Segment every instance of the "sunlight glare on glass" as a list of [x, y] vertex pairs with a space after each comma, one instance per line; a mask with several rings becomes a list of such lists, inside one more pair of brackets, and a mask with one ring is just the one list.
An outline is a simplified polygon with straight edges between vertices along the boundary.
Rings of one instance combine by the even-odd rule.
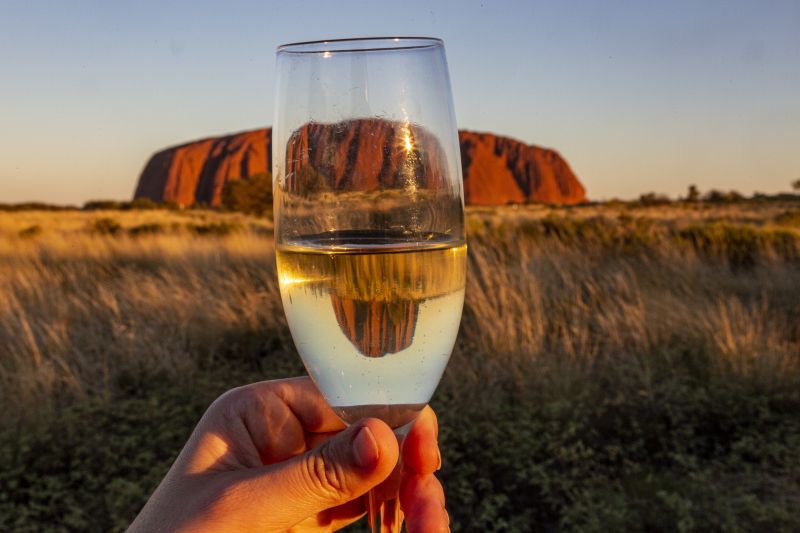
[[280, 281], [281, 285], [286, 286], [296, 285], [306, 283], [314, 280], [311, 279], [296, 277], [292, 276], [291, 273], [285, 271], [280, 274]]
[[413, 151], [414, 145], [409, 124], [405, 123], [401, 128], [401, 133], [402, 137], [401, 142], [402, 142], [402, 146], [406, 153], [409, 154]]

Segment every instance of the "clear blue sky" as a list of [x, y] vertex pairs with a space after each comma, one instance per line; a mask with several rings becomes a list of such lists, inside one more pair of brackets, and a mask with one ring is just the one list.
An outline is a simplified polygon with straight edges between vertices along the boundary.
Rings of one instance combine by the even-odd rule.
[[459, 127], [496, 132], [561, 151], [594, 198], [633, 197], [644, 191], [682, 194], [688, 184], [753, 192], [787, 190], [789, 182], [800, 177], [800, 1], [571, 1], [549, 2], [474, 1], [316, 2], [297, 1], [133, 2], [0, 0], [0, 203], [33, 200], [76, 204], [92, 198], [129, 198], [146, 159], [157, 149], [196, 138], [268, 125], [272, 119], [274, 51], [278, 44], [297, 40], [374, 35], [431, 35], [445, 39]]

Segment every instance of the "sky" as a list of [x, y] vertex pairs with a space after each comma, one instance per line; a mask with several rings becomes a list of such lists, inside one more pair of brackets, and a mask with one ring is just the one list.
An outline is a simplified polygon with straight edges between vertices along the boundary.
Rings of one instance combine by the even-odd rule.
[[746, 193], [785, 191], [800, 174], [800, 1], [516, 1], [267, 1], [119, 2], [0, 0], [0, 203], [30, 201], [78, 205], [90, 199], [129, 199], [148, 156], [157, 150], [194, 139], [271, 125], [273, 112], [275, 48], [285, 42], [361, 36], [423, 35], [441, 37], [445, 42], [459, 127], [496, 133], [560, 151], [594, 199], [631, 198], [652, 191], [678, 196], [691, 184]]

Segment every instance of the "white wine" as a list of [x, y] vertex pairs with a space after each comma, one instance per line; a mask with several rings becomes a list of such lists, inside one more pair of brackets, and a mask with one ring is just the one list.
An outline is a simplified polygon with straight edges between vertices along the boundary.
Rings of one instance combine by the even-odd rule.
[[466, 266], [466, 245], [462, 242], [449, 242], [434, 234], [420, 241], [379, 233], [355, 232], [334, 232], [307, 237], [277, 248], [277, 261], [281, 296], [294, 341], [308, 371], [335, 412], [348, 424], [365, 417], [378, 417], [394, 428], [412, 420], [431, 397], [449, 359], [457, 333], [463, 304]]

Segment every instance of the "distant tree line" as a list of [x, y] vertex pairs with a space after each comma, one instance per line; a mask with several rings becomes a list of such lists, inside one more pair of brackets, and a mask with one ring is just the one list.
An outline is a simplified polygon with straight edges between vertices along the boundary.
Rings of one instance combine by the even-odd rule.
[[[212, 209], [207, 203], [197, 202], [190, 206], [183, 206], [173, 201], [155, 201], [149, 198], [138, 198], [130, 201], [114, 200], [89, 200], [80, 207], [72, 205], [57, 205], [40, 202], [28, 202], [11, 204], [5, 203], [0, 203], [0, 212], [33, 211], [130, 211], [157, 210]], [[228, 211], [242, 212], [259, 215], [272, 210], [272, 177], [270, 173], [260, 173], [249, 177], [229, 181], [224, 185], [221, 195], [221, 204], [217, 209]]]
[[82, 210], [86, 211], [107, 210], [177, 210], [182, 208], [177, 202], [171, 201], [155, 201], [149, 198], [138, 198], [131, 201], [101, 200], [92, 200], [88, 201], [83, 205]]
[[[221, 204], [217, 209], [259, 215], [271, 212], [273, 199], [272, 178], [271, 173], [265, 172], [243, 178], [231, 180], [225, 183], [221, 195]], [[139, 198], [131, 201], [107, 200], [89, 200], [82, 207], [56, 205], [39, 202], [29, 202], [12, 204], [0, 203], [0, 212], [29, 211], [35, 210], [46, 211], [153, 210], [211, 209], [206, 203], [198, 203], [184, 207], [173, 201], [155, 201], [148, 198]], [[690, 185], [685, 196], [674, 199], [665, 194], [653, 192], [644, 193], [639, 196], [638, 203], [645, 205], [665, 205], [675, 201], [686, 202], [728, 203], [751, 200], [758, 201], [800, 201], [800, 179], [796, 179], [789, 184], [796, 193], [782, 193], [774, 194], [754, 193], [750, 198], [735, 190], [723, 191], [714, 188], [702, 194], [697, 185]], [[306, 194], [318, 193], [327, 189], [327, 184], [319, 173], [312, 167], [304, 167], [298, 178], [302, 184], [299, 188]]]
[[[727, 203], [738, 202], [748, 200], [766, 201], [775, 200], [800, 200], [800, 195], [789, 193], [781, 193], [770, 195], [756, 192], [750, 198], [735, 190], [726, 191], [715, 189], [702, 193], [696, 185], [693, 184], [688, 187], [686, 195], [675, 200], [664, 194], [653, 192], [644, 193], [639, 196], [638, 203], [645, 205], [663, 205], [678, 201], [684, 202]], [[793, 190], [800, 192], [800, 179], [791, 182], [791, 186]]]

